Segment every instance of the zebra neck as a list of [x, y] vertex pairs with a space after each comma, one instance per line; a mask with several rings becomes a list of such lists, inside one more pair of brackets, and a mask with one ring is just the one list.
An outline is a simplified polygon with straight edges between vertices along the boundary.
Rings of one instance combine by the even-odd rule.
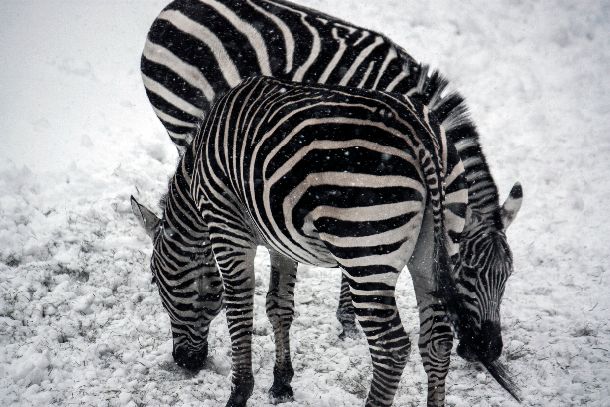
[[489, 218], [501, 226], [498, 192], [479, 142], [479, 136], [475, 125], [471, 120], [465, 100], [458, 92], [447, 92], [449, 81], [436, 71], [431, 71], [427, 65], [415, 63], [408, 66], [411, 80], [404, 83], [405, 88], [400, 90], [404, 94], [418, 100], [429, 108], [431, 114], [444, 128], [447, 139], [455, 145], [465, 169], [465, 175], [468, 184], [469, 208], [477, 213], [482, 217]]
[[162, 199], [162, 206], [164, 206], [164, 215], [163, 224], [171, 228], [171, 232], [180, 236], [180, 244], [184, 250], [190, 247], [195, 247], [200, 248], [202, 241], [208, 238], [208, 231], [192, 197], [191, 190], [191, 181], [193, 161], [192, 158], [192, 148], [187, 148], [187, 150], [180, 160], [174, 175], [170, 180], [168, 187], [168, 192]]
[[465, 169], [465, 175], [468, 186], [468, 206], [471, 211], [475, 212], [482, 218], [493, 222], [494, 224], [501, 225], [499, 200], [497, 187], [494, 181], [478, 140], [479, 136], [474, 125], [471, 124], [447, 131], [447, 138], [454, 143]]

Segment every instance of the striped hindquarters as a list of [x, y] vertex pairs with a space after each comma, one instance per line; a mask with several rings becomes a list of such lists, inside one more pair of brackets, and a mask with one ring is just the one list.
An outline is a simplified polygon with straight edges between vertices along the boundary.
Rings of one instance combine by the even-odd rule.
[[[206, 178], [198, 182], [217, 191], [205, 199], [218, 199], [216, 206], [227, 207], [227, 190], [231, 191], [240, 206], [247, 208], [261, 235], [277, 250], [305, 263], [332, 265], [327, 247], [331, 246], [338, 252], [346, 246], [345, 259], [349, 262], [349, 246], [371, 246], [371, 256], [400, 252], [406, 236], [413, 230], [421, 219], [413, 219], [429, 198], [439, 226], [443, 228], [441, 212], [444, 193], [442, 179], [444, 172], [442, 153], [446, 143], [439, 143], [435, 134], [440, 130], [425, 113], [425, 107], [391, 95], [339, 88], [305, 86], [263, 78], [249, 80], [223, 97], [204, 124], [198, 142], [206, 145], [206, 158], [201, 163]], [[406, 261], [403, 256], [388, 256], [389, 262]], [[226, 174], [220, 181], [217, 174]]]

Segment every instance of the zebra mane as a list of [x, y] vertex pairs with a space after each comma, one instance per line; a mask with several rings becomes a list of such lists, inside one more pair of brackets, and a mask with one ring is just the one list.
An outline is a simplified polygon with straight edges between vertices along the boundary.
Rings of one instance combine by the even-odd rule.
[[[490, 171], [479, 140], [479, 136], [476, 126], [472, 120], [464, 97], [456, 91], [449, 89], [449, 81], [436, 70], [431, 70], [429, 66], [424, 64], [418, 66], [418, 83], [408, 92], [407, 96], [420, 102], [428, 107], [431, 113], [443, 127], [448, 140], [454, 144], [463, 162], [469, 190], [469, 207], [474, 211], [480, 211], [482, 215], [489, 214], [501, 230], [501, 222], [498, 190]], [[473, 185], [485, 185], [485, 193], [481, 195], [481, 189], [473, 192]], [[468, 162], [463, 158], [473, 156], [470, 151], [476, 151], [476, 161]]]
[[430, 70], [430, 65], [419, 65], [419, 75], [417, 85], [408, 92], [408, 96], [419, 101], [428, 107], [447, 132], [462, 126], [475, 129], [474, 135], [478, 142], [478, 136], [474, 122], [471, 120], [470, 113], [466, 105], [465, 98], [456, 91], [448, 90], [449, 82], [438, 70]]

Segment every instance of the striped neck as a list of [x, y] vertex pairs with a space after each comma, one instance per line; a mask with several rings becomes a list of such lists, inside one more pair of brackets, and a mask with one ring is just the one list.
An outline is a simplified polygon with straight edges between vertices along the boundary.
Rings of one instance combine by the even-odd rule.
[[404, 81], [405, 89], [399, 89], [400, 92], [412, 98], [417, 99], [429, 107], [431, 113], [445, 129], [447, 139], [455, 145], [465, 169], [465, 175], [468, 185], [469, 209], [477, 213], [480, 217], [492, 222], [496, 225], [498, 229], [502, 229], [498, 191], [488, 166], [479, 141], [479, 135], [475, 125], [471, 119], [464, 99], [458, 92], [447, 92], [448, 81], [436, 71], [430, 72], [429, 67], [414, 62], [405, 68], [409, 71], [410, 81]]

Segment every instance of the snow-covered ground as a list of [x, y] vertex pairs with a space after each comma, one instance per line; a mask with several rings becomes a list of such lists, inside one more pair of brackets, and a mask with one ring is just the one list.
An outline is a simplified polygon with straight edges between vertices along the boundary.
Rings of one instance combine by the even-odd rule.
[[[169, 324], [147, 266], [151, 245], [129, 210], [130, 193], [154, 206], [175, 166], [176, 153], [148, 104], [139, 77], [139, 57], [148, 26], [165, 2], [156, 0], [139, 1], [11, 0], [0, 2], [0, 44], [3, 56], [0, 82], [0, 405], [34, 406], [63, 405], [104, 406], [182, 405], [219, 406], [228, 398], [230, 363], [226, 321], [221, 315], [212, 326], [208, 367], [193, 377], [172, 364]], [[440, 68], [466, 97], [483, 137], [484, 148], [503, 197], [516, 179], [524, 184], [525, 204], [508, 234], [515, 256], [515, 274], [509, 282], [503, 304], [504, 360], [513, 369], [528, 406], [610, 406], [610, 273], [608, 210], [610, 199], [610, 46], [610, 2], [585, 0], [505, 1], [299, 0], [304, 4], [386, 33], [417, 58]], [[339, 341], [335, 316], [339, 278], [337, 271], [301, 267], [297, 289], [297, 315], [292, 331], [295, 401], [286, 406], [361, 406], [370, 380], [370, 360], [364, 339]], [[447, 401], [450, 406], [516, 406], [487, 374], [455, 356], [450, 370]], [[254, 359], [256, 383], [250, 406], [268, 405], [266, 392], [272, 381], [273, 351], [272, 332], [264, 311], [268, 261], [264, 253], [258, 257]], [[396, 398], [396, 406], [420, 406], [425, 401], [425, 374], [414, 349]], [[410, 279], [405, 271], [399, 286], [402, 319], [416, 344], [417, 317]]]

